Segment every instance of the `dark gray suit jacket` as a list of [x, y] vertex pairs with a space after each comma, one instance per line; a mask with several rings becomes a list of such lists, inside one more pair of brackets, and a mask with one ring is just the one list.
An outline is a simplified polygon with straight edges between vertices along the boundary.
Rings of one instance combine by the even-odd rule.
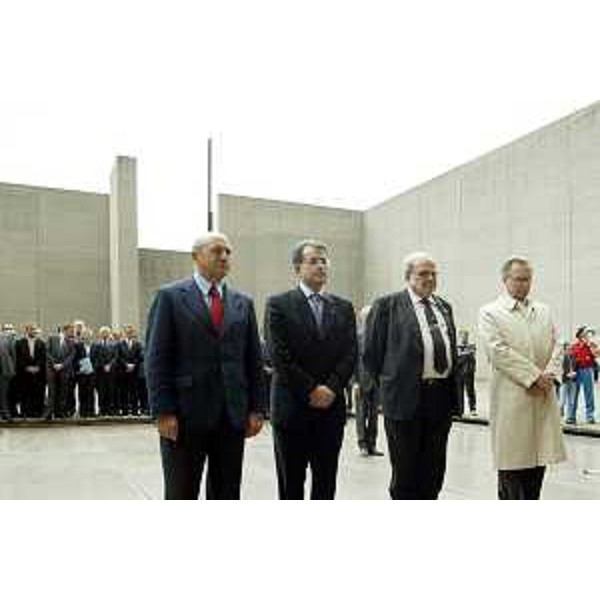
[[155, 298], [149, 314], [147, 332], [145, 365], [150, 405], [154, 416], [162, 413], [178, 415], [183, 423], [191, 428], [210, 429], [217, 426], [224, 408], [232, 426], [243, 430], [249, 412], [265, 413], [266, 398], [261, 352], [254, 308], [251, 298], [226, 286], [224, 290], [224, 319], [222, 336], [213, 327], [208, 307], [194, 280], [190, 278], [170, 284], [160, 289]]
[[[378, 384], [381, 401], [385, 417], [397, 420], [408, 420], [414, 418], [421, 399], [421, 386], [424, 348], [418, 321], [408, 290], [378, 298], [374, 303], [367, 319], [364, 361], [367, 370]], [[455, 369], [457, 364], [456, 333], [450, 304], [438, 296], [434, 296], [437, 305], [446, 317], [451, 347], [453, 369], [449, 377], [447, 402], [439, 406], [440, 416], [458, 413], [458, 397], [455, 376]]]

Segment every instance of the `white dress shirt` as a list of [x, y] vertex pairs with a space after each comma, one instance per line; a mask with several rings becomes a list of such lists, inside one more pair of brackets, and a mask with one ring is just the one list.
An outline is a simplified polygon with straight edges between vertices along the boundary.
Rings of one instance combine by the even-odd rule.
[[[210, 310], [212, 303], [212, 298], [210, 295], [210, 290], [212, 287], [213, 283], [208, 280], [204, 277], [196, 270], [193, 274], [194, 280], [202, 294], [203, 298]], [[224, 284], [223, 280], [218, 283], [215, 283], [215, 287], [216, 287], [222, 300], [223, 298]]]
[[448, 331], [447, 323], [440, 309], [436, 299], [433, 295], [429, 297], [430, 304], [438, 322], [446, 350], [448, 368], [442, 373], [438, 373], [434, 367], [434, 349], [433, 340], [425, 312], [425, 307], [420, 296], [414, 293], [411, 288], [407, 288], [417, 317], [422, 337], [424, 350], [423, 379], [440, 379], [448, 377], [452, 369], [452, 363], [451, 346]]

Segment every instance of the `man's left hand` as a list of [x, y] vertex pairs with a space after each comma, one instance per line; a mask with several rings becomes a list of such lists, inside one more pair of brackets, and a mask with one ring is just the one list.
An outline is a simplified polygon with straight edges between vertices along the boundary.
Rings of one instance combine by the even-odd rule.
[[254, 437], [259, 433], [263, 426], [264, 418], [262, 414], [254, 413], [250, 413], [247, 418], [245, 436], [248, 437]]

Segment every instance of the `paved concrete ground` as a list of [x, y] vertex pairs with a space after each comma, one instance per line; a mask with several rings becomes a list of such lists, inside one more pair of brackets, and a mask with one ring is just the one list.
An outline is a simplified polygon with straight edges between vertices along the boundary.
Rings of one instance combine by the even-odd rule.
[[[162, 497], [162, 480], [154, 426], [145, 424], [52, 426], [43, 428], [0, 428], [0, 499], [154, 499]], [[493, 499], [495, 495], [495, 478], [491, 468], [489, 448], [489, 430], [485, 426], [458, 423], [454, 425], [450, 439], [448, 472], [443, 495], [444, 499]], [[569, 462], [551, 469], [543, 491], [546, 499], [600, 499], [600, 439], [567, 436]], [[338, 493], [338, 499], [387, 499], [389, 467], [388, 458], [363, 458], [358, 455], [355, 444], [354, 421], [350, 419], [341, 460]], [[243, 495], [246, 499], [275, 499], [276, 489], [270, 430], [266, 428], [260, 436], [248, 444], [245, 465]]]

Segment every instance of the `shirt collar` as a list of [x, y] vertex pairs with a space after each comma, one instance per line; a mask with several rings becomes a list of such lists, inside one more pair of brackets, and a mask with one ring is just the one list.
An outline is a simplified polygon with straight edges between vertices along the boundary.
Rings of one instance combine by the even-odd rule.
[[[208, 296], [213, 283], [207, 279], [197, 271], [194, 271], [193, 276], [195, 282], [202, 293], [204, 297]], [[219, 282], [214, 284], [218, 291], [220, 296], [223, 297], [224, 283], [223, 279]]]
[[532, 301], [528, 298], [522, 301], [514, 298], [507, 293], [504, 293], [500, 298], [501, 302], [505, 308], [511, 311], [516, 310], [520, 308], [527, 310], [532, 307]]
[[320, 291], [322, 292], [315, 292], [307, 286], [301, 281], [299, 283], [299, 287], [302, 292], [305, 296], [308, 299], [314, 295], [316, 294], [323, 298], [323, 290]]
[[[407, 290], [414, 306], [423, 306], [422, 302], [423, 298], [415, 293], [410, 287], [407, 287]], [[431, 295], [427, 298], [433, 303], [435, 303], [435, 300], [433, 295]]]

